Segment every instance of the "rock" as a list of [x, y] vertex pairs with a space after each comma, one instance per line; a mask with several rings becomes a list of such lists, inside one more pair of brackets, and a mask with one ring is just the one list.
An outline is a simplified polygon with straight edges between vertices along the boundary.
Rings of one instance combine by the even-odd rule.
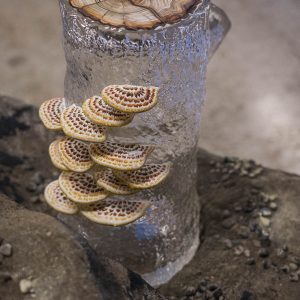
[[234, 253], [239, 256], [240, 255], [244, 252], [244, 250], [243, 246], [239, 245], [240, 246], [236, 246], [234, 249]]
[[236, 222], [235, 218], [231, 217], [226, 219], [222, 222], [222, 226], [227, 229], [228, 229], [232, 228], [235, 224]]
[[255, 259], [251, 257], [252, 258], [248, 258], [245, 263], [248, 265], [255, 265]]
[[[5, 281], [5, 285], [0, 285], [0, 298], [4, 300], [17, 300], [22, 299], [22, 293], [30, 293], [34, 287], [34, 296], [38, 299], [48, 300], [65, 299], [79, 300], [84, 299], [96, 300], [101, 299], [164, 299], [155, 290], [142, 280], [140, 276], [128, 270], [118, 263], [104, 257], [96, 257], [92, 250], [82, 241], [78, 241], [66, 227], [52, 217], [42, 213], [30, 211], [16, 204], [4, 196], [0, 196], [0, 226], [2, 235], [5, 240], [9, 240], [16, 250], [12, 256], [4, 261], [4, 265], [10, 272], [0, 273], [0, 278]], [[47, 232], [51, 232], [51, 236], [47, 237]], [[34, 286], [33, 281], [29, 278], [34, 278]]]
[[0, 254], [2, 254], [4, 256], [8, 257], [12, 255], [12, 246], [8, 243], [6, 243], [0, 246]]
[[254, 300], [256, 299], [255, 295], [251, 292], [247, 291], [243, 291], [242, 295], [241, 296], [240, 300]]
[[270, 253], [269, 253], [268, 249], [264, 248], [262, 248], [258, 251], [258, 255], [263, 258], [264, 258], [268, 257]]
[[19, 287], [22, 294], [26, 294], [32, 292], [33, 290], [33, 285], [31, 280], [25, 279], [21, 279], [19, 283]]
[[224, 239], [223, 241], [226, 247], [226, 248], [230, 249], [234, 246], [233, 245], [232, 241], [228, 239]]
[[268, 208], [262, 208], [261, 211], [262, 216], [265, 217], [271, 217], [272, 215], [272, 213], [270, 209]]
[[2, 283], [12, 279], [12, 277], [10, 273], [6, 271], [0, 271], [0, 283]]
[[250, 232], [249, 231], [248, 227], [244, 226], [241, 226], [239, 229], [238, 233], [240, 237], [244, 239], [248, 239], [249, 237]]
[[277, 203], [275, 202], [270, 202], [269, 206], [271, 210], [272, 209], [274, 211], [276, 211], [278, 207]]
[[298, 274], [294, 272], [289, 275], [289, 280], [292, 282], [299, 282], [299, 274]]
[[282, 272], [287, 273], [289, 273], [290, 269], [288, 265], [283, 265], [285, 266], [281, 267]]

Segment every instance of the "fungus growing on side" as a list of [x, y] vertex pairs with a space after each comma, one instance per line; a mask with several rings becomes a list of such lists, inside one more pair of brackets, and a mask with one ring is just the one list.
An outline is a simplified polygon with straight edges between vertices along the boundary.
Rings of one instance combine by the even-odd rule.
[[138, 169], [143, 166], [145, 162], [148, 155], [154, 150], [153, 146], [146, 145], [132, 144], [122, 144], [110, 142], [103, 142], [105, 143], [90, 144], [89, 148], [92, 159], [98, 164], [107, 167], [120, 170], [133, 170]]
[[111, 85], [104, 88], [101, 94], [103, 99], [108, 105], [113, 107], [118, 110], [129, 113], [139, 113], [147, 111], [154, 107], [157, 101], [158, 92], [159, 88], [150, 86], [150, 87], [139, 86], [129, 85]]
[[94, 163], [90, 156], [88, 146], [86, 143], [75, 139], [67, 137], [59, 141], [58, 146], [60, 156], [63, 163], [69, 170], [76, 172], [85, 172], [89, 170], [94, 164]]
[[107, 126], [120, 127], [126, 125], [131, 122], [134, 116], [133, 114], [129, 114], [115, 109], [107, 104], [100, 96], [95, 96], [88, 99], [83, 103], [82, 108], [85, 115], [94, 123], [101, 125]]
[[65, 102], [64, 98], [53, 98], [42, 103], [42, 104], [39, 109], [39, 115], [44, 125], [47, 129], [54, 130], [60, 130], [62, 129], [60, 121], [60, 117], [62, 112], [65, 108]]
[[45, 190], [44, 194], [46, 202], [53, 208], [58, 211], [67, 214], [76, 214], [78, 211], [78, 207], [75, 203], [68, 199], [64, 193], [61, 189], [57, 179], [49, 184], [48, 185]]
[[87, 173], [66, 172], [62, 172], [59, 178], [59, 185], [62, 190], [70, 200], [75, 201], [73, 202], [84, 204], [97, 202], [104, 199], [108, 196], [109, 192], [98, 186], [94, 180], [92, 175]]
[[154, 187], [160, 183], [166, 178], [170, 171], [171, 163], [165, 163], [163, 164], [150, 164], [146, 165], [139, 169], [134, 171], [124, 171], [114, 170], [114, 174], [121, 180], [126, 183], [129, 187], [133, 188], [144, 189]]
[[61, 140], [62, 139], [57, 139], [50, 144], [49, 149], [49, 155], [52, 162], [55, 167], [59, 169], [64, 171], [68, 171], [69, 170], [65, 164], [64, 163], [60, 154], [59, 148], [59, 144]]
[[59, 212], [73, 214], [80, 210], [85, 217], [100, 224], [119, 226], [133, 222], [142, 216], [150, 205], [149, 201], [130, 201], [115, 198], [105, 199], [113, 194], [118, 195], [129, 195], [144, 189], [156, 186], [167, 176], [170, 170], [170, 164], [151, 164], [145, 165], [147, 158], [154, 149], [154, 146], [134, 143], [127, 144], [105, 141], [106, 126], [122, 127], [132, 121], [134, 114], [149, 110], [157, 103], [158, 88], [154, 87], [131, 86], [127, 85], [111, 85], [102, 90], [103, 99], [99, 96], [93, 96], [84, 102], [82, 108], [74, 104], [66, 108], [64, 98], [51, 99], [43, 103], [40, 109], [40, 117], [46, 127], [55, 130], [62, 129], [66, 136], [55, 140], [49, 147], [49, 154], [54, 165], [63, 171], [57, 180], [49, 184], [45, 190], [45, 197], [48, 204]]
[[141, 201], [137, 202], [124, 200], [108, 199], [103, 200], [103, 201], [96, 203], [82, 206], [80, 209], [82, 214], [87, 218], [94, 222], [105, 225], [119, 226], [128, 224], [133, 222], [143, 216], [150, 205], [150, 201]]
[[123, 26], [130, 29], [150, 29], [157, 25], [164, 23], [173, 23], [185, 16], [187, 12], [197, 1], [195, 0], [130, 0], [101, 0], [103, 1], [95, 0], [69, 0], [70, 4], [74, 7], [78, 8], [84, 15], [88, 16], [97, 21], [113, 26], [119, 27]]
[[114, 175], [114, 173], [109, 169], [102, 169], [95, 172], [94, 177], [97, 184], [97, 185], [114, 194], [124, 195], [128, 195], [134, 193], [139, 190], [130, 188], [130, 187]]
[[67, 136], [81, 140], [91, 142], [102, 142], [106, 139], [105, 132], [105, 128], [102, 126], [93, 123], [87, 118], [83, 112], [82, 108], [74, 104], [64, 110], [61, 116], [61, 125], [64, 132]]

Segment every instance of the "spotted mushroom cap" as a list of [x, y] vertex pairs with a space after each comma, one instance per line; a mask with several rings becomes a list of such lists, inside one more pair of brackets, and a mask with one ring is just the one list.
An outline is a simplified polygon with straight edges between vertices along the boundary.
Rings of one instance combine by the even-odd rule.
[[67, 198], [63, 191], [61, 189], [57, 179], [49, 184], [48, 185], [45, 190], [44, 194], [46, 201], [51, 207], [60, 212], [67, 214], [75, 214], [78, 212], [78, 208], [76, 204]]
[[62, 112], [65, 108], [65, 102], [64, 98], [53, 98], [42, 103], [42, 104], [39, 109], [39, 115], [44, 125], [47, 129], [54, 130], [60, 130], [62, 129], [60, 121], [60, 117]]
[[93, 178], [92, 174], [84, 173], [66, 172], [62, 172], [59, 178], [59, 184], [61, 188], [68, 198], [75, 202], [84, 204], [96, 202], [105, 199], [109, 193], [105, 190], [97, 185]]
[[52, 162], [55, 167], [59, 169], [64, 171], [68, 171], [69, 170], [67, 166], [64, 163], [61, 156], [59, 149], [59, 144], [61, 140], [62, 139], [57, 139], [50, 144], [49, 149], [49, 155]]
[[97, 185], [114, 194], [125, 195], [131, 194], [136, 192], [138, 190], [130, 188], [127, 184], [126, 184], [116, 177], [112, 171], [112, 170], [103, 168], [103, 169], [97, 171], [94, 175]]
[[124, 171], [114, 170], [114, 174], [121, 180], [126, 183], [129, 187], [134, 188], [144, 189], [149, 188], [156, 186], [160, 183], [166, 178], [170, 171], [171, 165], [170, 163], [165, 163], [163, 164], [148, 164], [137, 170], [131, 171]]
[[131, 122], [134, 116], [133, 114], [129, 114], [115, 109], [107, 104], [100, 96], [95, 96], [88, 99], [83, 103], [82, 107], [83, 111], [88, 118], [94, 123], [101, 125], [107, 126], [120, 127], [126, 125]]
[[108, 105], [113, 107], [118, 110], [129, 113], [139, 113], [147, 111], [151, 109], [157, 102], [158, 92], [159, 88], [150, 86], [149, 87], [128, 85], [111, 85], [104, 88], [101, 94], [103, 99]]
[[105, 132], [105, 128], [102, 126], [93, 123], [87, 118], [83, 112], [82, 108], [74, 104], [64, 110], [61, 116], [61, 125], [64, 132], [67, 136], [81, 140], [85, 141], [94, 142], [102, 142], [106, 139]]
[[66, 137], [60, 141], [58, 145], [61, 159], [65, 166], [70, 170], [76, 172], [85, 172], [89, 170], [94, 164], [94, 163], [90, 156], [88, 146], [86, 143], [75, 139]]
[[120, 226], [125, 225], [131, 223], [135, 221], [144, 215], [146, 211], [150, 206], [150, 201], [138, 201], [138, 202], [123, 200], [119, 200], [110, 198], [94, 204], [85, 205], [81, 208], [81, 212], [85, 217], [94, 222], [105, 225]]
[[103, 142], [105, 143], [90, 144], [89, 148], [92, 159], [98, 164], [107, 167], [120, 170], [134, 170], [139, 168], [143, 166], [145, 162], [148, 155], [153, 151], [154, 147], [149, 145], [129, 144], [123, 144], [111, 142]]

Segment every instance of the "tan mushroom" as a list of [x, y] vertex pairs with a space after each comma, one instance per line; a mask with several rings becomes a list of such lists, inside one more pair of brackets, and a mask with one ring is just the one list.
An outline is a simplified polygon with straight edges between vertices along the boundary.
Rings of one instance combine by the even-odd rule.
[[150, 206], [150, 201], [129, 202], [131, 201], [112, 199], [106, 199], [102, 201], [97, 203], [81, 206], [81, 212], [85, 217], [94, 222], [105, 225], [119, 226], [128, 224], [133, 222], [142, 217]]
[[111, 85], [104, 88], [101, 94], [103, 99], [109, 106], [113, 107], [118, 110], [128, 113], [139, 113], [144, 112], [149, 110], [155, 106], [157, 102], [158, 92], [159, 88], [150, 86], [150, 87], [139, 86], [129, 85]]
[[106, 139], [105, 132], [105, 128], [102, 126], [93, 123], [87, 118], [83, 112], [82, 108], [74, 104], [69, 107], [65, 109], [61, 115], [61, 125], [64, 132], [67, 136], [81, 140], [85, 141], [94, 142], [102, 142]]
[[65, 108], [65, 102], [64, 98], [53, 98], [42, 103], [42, 104], [39, 109], [39, 116], [44, 125], [47, 129], [54, 130], [60, 130], [62, 129], [60, 121], [60, 117], [62, 112]]
[[116, 177], [112, 171], [112, 170], [103, 168], [103, 169], [97, 171], [94, 175], [95, 180], [97, 184], [97, 185], [114, 194], [124, 195], [128, 195], [134, 193], [138, 191], [137, 189], [133, 189]]
[[121, 0], [68, 0], [72, 5], [80, 10], [83, 14], [103, 23], [118, 27], [123, 26], [132, 29], [150, 29], [159, 24], [164, 23], [172, 23], [184, 16], [194, 3], [201, 1], [199, 0]]
[[64, 165], [70, 170], [76, 172], [85, 172], [89, 170], [94, 164], [94, 163], [90, 156], [88, 146], [86, 143], [75, 139], [67, 137], [59, 141], [58, 146], [61, 159]]
[[57, 179], [49, 184], [48, 185], [45, 190], [44, 194], [46, 202], [53, 208], [58, 211], [67, 214], [75, 214], [78, 212], [78, 208], [76, 204], [67, 198], [63, 191], [61, 189]]
[[131, 122], [134, 116], [133, 114], [125, 113], [115, 109], [107, 104], [100, 96], [95, 96], [88, 99], [83, 103], [82, 108], [85, 115], [94, 123], [105, 126], [109, 126], [120, 127], [126, 125]]
[[137, 170], [133, 171], [124, 171], [114, 170], [114, 174], [121, 180], [129, 186], [129, 187], [134, 188], [142, 189], [151, 188], [159, 184], [166, 178], [170, 171], [171, 163], [165, 163], [163, 164], [148, 164]]
[[62, 190], [67, 196], [71, 200], [77, 203], [85, 204], [90, 203], [96, 202], [105, 199], [109, 193], [105, 190], [97, 185], [93, 178], [92, 174], [84, 173], [66, 172], [62, 172], [59, 178], [59, 184]]
[[52, 162], [55, 167], [59, 169], [64, 171], [68, 171], [69, 170], [67, 166], [64, 163], [61, 156], [59, 149], [59, 144], [62, 139], [57, 139], [50, 144], [49, 149], [49, 155]]
[[129, 144], [122, 144], [110, 142], [103, 142], [105, 143], [90, 144], [89, 148], [92, 159], [98, 164], [107, 167], [120, 170], [134, 170], [139, 168], [143, 166], [145, 162], [148, 155], [153, 151], [154, 147], [149, 145]]

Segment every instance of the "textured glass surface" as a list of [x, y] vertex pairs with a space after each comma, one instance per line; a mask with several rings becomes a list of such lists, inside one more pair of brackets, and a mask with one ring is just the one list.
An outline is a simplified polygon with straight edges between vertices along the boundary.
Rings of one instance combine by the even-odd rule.
[[178, 23], [157, 28], [152, 30], [134, 31], [113, 28], [99, 24], [84, 16], [70, 6], [67, 0], [60, 0], [64, 30], [64, 44], [67, 63], [67, 71], [65, 81], [65, 96], [69, 104], [74, 103], [81, 104], [84, 99], [100, 93], [101, 89], [110, 84], [124, 84], [153, 85], [161, 87], [157, 106], [148, 112], [137, 115], [132, 123], [122, 128], [110, 130], [109, 140], [154, 144], [157, 148], [152, 156], [151, 160], [157, 162], [171, 161], [173, 165], [171, 173], [165, 182], [159, 187], [130, 196], [132, 200], [150, 199], [153, 205], [145, 217], [133, 224], [118, 228], [109, 227], [95, 224], [80, 217], [60, 217], [68, 224], [87, 239], [89, 243], [97, 252], [113, 258], [121, 262], [131, 269], [143, 275], [146, 280], [155, 285], [167, 281], [191, 259], [199, 243], [199, 227], [200, 207], [195, 185], [196, 171], [196, 153], [202, 104], [205, 96], [205, 76], [210, 44], [208, 20], [209, 12], [209, 2], [200, 5], [184, 19]]

